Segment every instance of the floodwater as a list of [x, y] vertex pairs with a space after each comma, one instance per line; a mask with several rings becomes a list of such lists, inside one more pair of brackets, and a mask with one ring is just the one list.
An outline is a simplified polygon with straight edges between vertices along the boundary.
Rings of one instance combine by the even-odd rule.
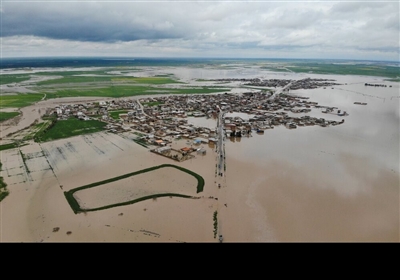
[[[280, 126], [267, 130], [261, 135], [253, 132], [251, 137], [225, 138], [226, 170], [223, 177], [214, 177], [216, 151], [207, 147], [207, 155], [179, 164], [202, 175], [206, 182], [203, 198], [192, 200], [174, 198], [162, 199], [81, 215], [74, 215], [63, 197], [63, 191], [97, 181], [156, 165], [170, 162], [118, 136], [104, 133], [56, 141], [41, 145], [35, 144], [20, 149], [26, 154], [36, 156], [26, 161], [38, 169], [31, 169], [32, 185], [24, 182], [25, 178], [11, 175], [22, 173], [23, 164], [15, 149], [2, 152], [3, 175], [9, 184], [10, 194], [2, 203], [2, 239], [8, 241], [40, 241], [153, 241], [204, 242], [215, 241], [212, 236], [212, 214], [218, 209], [218, 233], [224, 235], [224, 242], [323, 241], [400, 241], [399, 200], [399, 137], [400, 133], [399, 84], [372, 77], [274, 73], [254, 68], [214, 69], [185, 67], [151, 69], [155, 74], [172, 73], [181, 79], [258, 77], [284, 79], [322, 78], [333, 79], [342, 85], [316, 89], [291, 91], [290, 94], [304, 96], [320, 105], [336, 107], [347, 112], [348, 117], [322, 113], [322, 109], [313, 108], [307, 115], [338, 121], [345, 119], [345, 123], [335, 126], [308, 126], [290, 129]], [[214, 128], [217, 122], [213, 119], [189, 117], [188, 122], [200, 126]], [[50, 231], [56, 226], [73, 231], [73, 236]], [[365, 83], [384, 84], [388, 87], [367, 87]], [[241, 112], [226, 115], [245, 117]], [[357, 105], [353, 102], [366, 102], [368, 105]], [[172, 143], [179, 149], [184, 143]], [[28, 202], [25, 206], [18, 205], [21, 201]], [[221, 182], [221, 189], [215, 186]]]
[[[320, 105], [335, 106], [348, 112], [348, 116], [343, 117], [317, 112], [320, 117], [332, 120], [346, 119], [344, 124], [331, 127], [299, 127], [295, 129], [287, 129], [282, 126], [267, 130], [262, 136], [253, 132], [253, 137], [243, 138], [239, 141], [226, 141], [227, 167], [227, 185], [237, 186], [235, 182], [245, 175], [248, 192], [242, 195], [249, 208], [258, 213], [253, 220], [260, 228], [258, 235], [261, 241], [270, 238], [282, 241], [399, 241], [399, 123], [399, 91], [398, 84], [386, 82], [387, 88], [374, 88], [364, 86], [365, 78], [354, 78], [344, 77], [347, 84], [327, 89], [299, 90], [291, 93], [309, 97]], [[240, 172], [253, 168], [254, 177], [246, 176], [246, 172]], [[368, 103], [366, 105], [354, 105], [356, 101]], [[314, 110], [309, 115], [316, 116]], [[230, 161], [234, 163], [231, 169]]]
[[[253, 132], [251, 137], [229, 138], [225, 141], [226, 158], [226, 195], [223, 201], [230, 205], [237, 205], [237, 219], [229, 218], [232, 214], [227, 214], [221, 227], [225, 240], [240, 241], [254, 240], [263, 241], [399, 241], [399, 204], [399, 157], [400, 116], [399, 111], [399, 84], [372, 77], [344, 76], [326, 76], [342, 84], [331, 87], [315, 89], [292, 90], [290, 94], [309, 97], [309, 101], [318, 102], [319, 105], [336, 107], [347, 112], [348, 116], [321, 113], [322, 109], [313, 108], [310, 113], [290, 114], [294, 116], [309, 115], [315, 117], [338, 121], [345, 119], [345, 124], [325, 127], [308, 126], [291, 129], [280, 126], [267, 130], [261, 135]], [[246, 223], [238, 217], [245, 216], [246, 211], [252, 218], [253, 232], [237, 229]], [[196, 125], [209, 126], [213, 124], [211, 119], [197, 118]], [[244, 119], [252, 116], [242, 113], [227, 113], [226, 116], [238, 116]], [[388, 87], [366, 87], [364, 83], [384, 84]], [[353, 102], [364, 102], [368, 105], [357, 105]]]

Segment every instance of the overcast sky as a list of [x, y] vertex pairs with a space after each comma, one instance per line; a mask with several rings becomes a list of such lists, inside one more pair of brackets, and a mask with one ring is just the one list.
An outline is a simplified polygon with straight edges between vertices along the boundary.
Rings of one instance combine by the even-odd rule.
[[399, 61], [400, 28], [399, 9], [399, 1], [311, 1], [207, 1], [109, 1], [1, 0], [1, 57], [63, 56], [112, 56], [135, 57], [215, 57], [238, 58], [327, 58], [380, 60]]

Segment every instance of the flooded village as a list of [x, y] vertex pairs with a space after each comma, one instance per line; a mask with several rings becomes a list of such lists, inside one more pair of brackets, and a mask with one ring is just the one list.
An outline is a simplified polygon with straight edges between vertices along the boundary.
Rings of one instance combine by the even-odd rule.
[[[370, 78], [325, 76], [329, 79], [314, 79], [282, 74], [282, 79], [213, 79], [197, 81], [198, 76], [192, 79], [194, 85], [224, 85], [226, 92], [206, 94], [157, 94], [118, 98], [88, 97], [44, 100], [24, 109], [22, 119], [28, 120], [22, 127], [26, 128], [41, 115], [43, 122], [51, 120], [78, 119], [82, 127], [101, 121], [105, 131], [52, 141], [23, 143], [18, 148], [2, 151], [3, 174], [12, 193], [2, 202], [4, 227], [2, 237], [6, 241], [81, 241], [176, 242], [219, 241], [219, 235], [223, 235], [223, 242], [248, 241], [369, 240], [398, 240], [398, 152], [398, 121], [398, 100], [393, 98], [398, 88], [397, 84]], [[88, 207], [137, 199], [156, 193], [174, 193], [188, 195], [196, 199], [173, 197], [143, 200], [139, 203], [76, 215], [65, 199], [64, 191], [156, 166], [162, 164], [172, 164], [195, 172], [205, 179], [204, 192], [196, 193], [194, 178], [181, 173], [176, 169], [168, 169], [145, 173], [115, 184], [94, 188], [92, 192], [81, 192], [78, 198]], [[24, 132], [9, 127], [3, 141], [24, 139]], [[214, 229], [213, 214], [217, 212], [218, 230]], [[388, 87], [365, 86], [366, 82], [373, 84], [384, 84]]]
[[[244, 92], [240, 94], [224, 93], [219, 94], [151, 96], [135, 99], [117, 99], [86, 103], [61, 105], [54, 108], [48, 108], [46, 115], [56, 115], [58, 119], [66, 119], [72, 116], [77, 117], [83, 121], [96, 118], [107, 123], [106, 129], [113, 133], [131, 132], [136, 136], [132, 140], [144, 146], [154, 146], [151, 151], [178, 161], [182, 161], [193, 157], [192, 152], [205, 153], [204, 149], [197, 148], [201, 144], [214, 145], [219, 137], [217, 128], [198, 127], [188, 122], [188, 117], [203, 117], [216, 119], [221, 112], [223, 116], [221, 124], [226, 137], [251, 137], [253, 133], [263, 134], [265, 130], [272, 129], [276, 126], [284, 126], [289, 129], [307, 126], [318, 126], [325, 127], [343, 124], [345, 120], [337, 121], [328, 119], [329, 114], [344, 116], [348, 115], [348, 113], [336, 107], [328, 106], [311, 101], [306, 97], [289, 94], [289, 89], [305, 89], [337, 85], [330, 80], [308, 78], [296, 81], [288, 80], [276, 80], [244, 79], [245, 85], [283, 87], [282, 92], [271, 90], [258, 90]], [[183, 147], [179, 150], [172, 149], [169, 144], [175, 139], [184, 138], [188, 140], [188, 147]], [[327, 114], [327, 118], [320, 118], [306, 115], [313, 110], [317, 110]], [[240, 117], [225, 116], [226, 113], [243, 113], [249, 115], [248, 120]], [[112, 112], [120, 112], [117, 117], [111, 117]]]

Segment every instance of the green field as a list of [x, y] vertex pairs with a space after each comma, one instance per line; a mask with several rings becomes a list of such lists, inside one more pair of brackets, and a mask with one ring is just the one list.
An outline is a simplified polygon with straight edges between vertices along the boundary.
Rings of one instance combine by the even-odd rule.
[[[351, 75], [374, 76], [385, 77], [394, 79], [400, 77], [400, 68], [398, 67], [383, 65], [377, 65], [365, 64], [361, 63], [353, 64], [345, 64], [322, 62], [288, 62], [290, 63], [285, 63], [274, 66], [264, 66], [260, 68], [267, 69], [272, 71], [285, 72], [305, 73], [324, 74]], [[289, 70], [285, 70], [283, 67], [287, 68]]]
[[110, 111], [108, 112], [111, 117], [112, 118], [116, 120], [120, 119], [119, 118], [119, 114], [125, 114], [129, 111], [125, 110], [119, 110], [115, 111]]
[[65, 84], [72, 83], [96, 83], [100, 82], [121, 83], [129, 83], [144, 84], [155, 85], [166, 84], [181, 83], [168, 77], [130, 77], [111, 75], [104, 75], [100, 76], [102, 74], [97, 74], [98, 76], [82, 76], [64, 75], [62, 78], [43, 81], [37, 83], [38, 86], [45, 85]]
[[32, 139], [36, 141], [37, 142], [39, 142], [41, 138], [44, 134], [49, 128], [52, 124], [56, 122], [56, 119], [54, 118], [45, 118], [47, 119], [43, 122], [34, 124], [29, 131], [29, 133], [24, 136], [23, 139], [25, 141], [32, 140]]
[[144, 86], [134, 85], [130, 86], [126, 85], [115, 85], [117, 86], [97, 87], [82, 86], [78, 88], [57, 89], [57, 88], [46, 89], [36, 88], [43, 93], [18, 94], [6, 95], [0, 95], [0, 108], [21, 108], [32, 104], [41, 100], [46, 93], [46, 99], [60, 98], [65, 97], [82, 97], [86, 96], [91, 97], [108, 97], [115, 98], [136, 96], [140, 95], [163, 94], [206, 94], [231, 91], [227, 88], [211, 87], [199, 87], [177, 88], [169, 89], [171, 88], [160, 88], [153, 86]]
[[112, 98], [127, 97], [140, 95], [161, 94], [206, 94], [211, 93], [224, 92], [229, 91], [229, 89], [223, 88], [204, 87], [190, 88], [179, 88], [173, 89], [165, 88], [161, 88], [146, 86], [134, 86], [118, 85], [120, 86], [115, 86], [95, 88], [69, 89], [61, 89], [54, 92], [47, 91], [47, 99], [65, 97], [78, 97], [82, 96], [101, 97], [114, 97]]
[[98, 132], [104, 130], [106, 123], [96, 120], [90, 120], [84, 121], [73, 117], [66, 120], [60, 120], [56, 121], [54, 125], [47, 130], [35, 135], [35, 141], [39, 142], [43, 142], [55, 140], [85, 134]]
[[33, 103], [39, 101], [43, 98], [44, 94], [33, 94], [29, 93], [31, 94], [25, 94], [5, 95], [1, 95], [0, 98], [0, 109], [3, 108], [20, 108], [31, 105]]
[[21, 113], [17, 112], [0, 112], [0, 122], [13, 118], [19, 115]]
[[25, 75], [17, 74], [19, 75], [9, 74], [3, 75], [5, 74], [1, 75], [0, 76], [0, 83], [1, 85], [8, 84], [16, 83], [28, 80], [30, 80], [30, 76], [29, 75]]
[[326, 74], [349, 75], [375, 76], [382, 77], [395, 78], [400, 76], [400, 68], [391, 66], [380, 65], [358, 64], [344, 64], [322, 63], [313, 63], [310, 62], [306, 63], [295, 63], [292, 65], [285, 66], [292, 71], [298, 73], [307, 73], [311, 72], [315, 74]]

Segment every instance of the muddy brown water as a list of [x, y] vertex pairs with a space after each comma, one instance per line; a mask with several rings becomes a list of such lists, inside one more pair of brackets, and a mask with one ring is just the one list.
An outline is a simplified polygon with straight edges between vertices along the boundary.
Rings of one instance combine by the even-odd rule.
[[[75, 137], [42, 144], [34, 144], [22, 147], [21, 151], [30, 157], [25, 163], [30, 170], [29, 175], [17, 150], [2, 151], [2, 175], [9, 185], [10, 195], [1, 203], [0, 212], [1, 225], [0, 238], [2, 242], [21, 242], [69, 241], [88, 242], [98, 241], [133, 242], [217, 242], [213, 234], [213, 213], [218, 212], [218, 232], [224, 235], [224, 242], [274, 242], [353, 241], [358, 242], [383, 241], [399, 242], [399, 85], [379, 78], [351, 76], [328, 76], [344, 84], [332, 88], [292, 91], [290, 93], [308, 97], [321, 105], [335, 106], [348, 112], [348, 116], [342, 117], [324, 113], [314, 108], [308, 115], [334, 120], [346, 119], [343, 125], [323, 127], [315, 126], [290, 129], [280, 126], [267, 130], [261, 135], [254, 133], [249, 137], [225, 139], [226, 171], [223, 177], [215, 177], [216, 154], [212, 146], [202, 145], [208, 154], [178, 164], [152, 153], [122, 135], [103, 133]], [[198, 199], [168, 198], [144, 201], [136, 204], [83, 214], [74, 214], [65, 199], [63, 192], [73, 188], [163, 163], [172, 163], [195, 171], [205, 177], [206, 185]], [[195, 118], [196, 125], [213, 127], [212, 119]], [[388, 84], [386, 88], [365, 87], [365, 82]], [[178, 149], [188, 144], [177, 140], [171, 144]], [[353, 102], [366, 102], [368, 105], [357, 105]]]

